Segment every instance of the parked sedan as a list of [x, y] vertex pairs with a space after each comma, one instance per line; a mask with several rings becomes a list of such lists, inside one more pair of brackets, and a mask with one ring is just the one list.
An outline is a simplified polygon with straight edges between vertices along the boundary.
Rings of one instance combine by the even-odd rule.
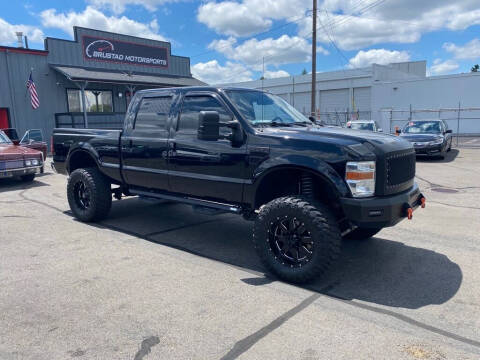
[[346, 127], [351, 129], [377, 132], [381, 132], [383, 131], [378, 125], [375, 121], [371, 120], [351, 120], [353, 121], [349, 121], [346, 123]]
[[[7, 129], [3, 129], [4, 132], [15, 145], [19, 145], [42, 152], [44, 160], [47, 156], [47, 144], [44, 139], [42, 130], [38, 129], [33, 129], [27, 130], [20, 141], [16, 128], [9, 128]], [[42, 173], [44, 172], [44, 168], [42, 165], [41, 172]]]
[[452, 142], [452, 130], [448, 129], [447, 124], [442, 120], [418, 120], [414, 121], [409, 121], [400, 133], [401, 137], [411, 142], [415, 149], [417, 155], [422, 155], [437, 156], [441, 158], [445, 157], [446, 152], [451, 150]]
[[41, 152], [36, 150], [16, 145], [10, 140], [4, 132], [0, 130], [0, 178], [16, 177], [20, 177], [22, 181], [29, 182], [34, 180], [36, 173], [40, 172], [43, 165], [43, 157]]

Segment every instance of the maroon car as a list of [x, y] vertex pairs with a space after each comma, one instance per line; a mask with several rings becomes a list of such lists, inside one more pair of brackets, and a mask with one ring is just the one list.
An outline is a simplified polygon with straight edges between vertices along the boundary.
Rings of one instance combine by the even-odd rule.
[[[19, 145], [36, 150], [41, 151], [43, 155], [43, 159], [46, 159], [47, 155], [47, 144], [44, 139], [43, 135], [42, 130], [38, 129], [33, 129], [27, 130], [20, 141], [18, 135], [16, 128], [8, 128], [6, 129], [2, 129], [4, 132], [14, 144]], [[43, 165], [40, 172], [43, 173]]]
[[43, 154], [39, 151], [14, 144], [4, 132], [0, 130], [0, 178], [16, 177], [20, 177], [22, 181], [29, 182], [34, 180], [36, 172], [37, 174], [43, 166]]

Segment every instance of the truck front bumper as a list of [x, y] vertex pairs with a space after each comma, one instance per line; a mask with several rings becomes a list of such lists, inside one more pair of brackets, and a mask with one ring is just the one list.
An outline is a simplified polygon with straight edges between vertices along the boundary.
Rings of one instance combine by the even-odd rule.
[[359, 198], [340, 198], [345, 216], [352, 224], [359, 227], [374, 228], [380, 228], [392, 226], [396, 224], [400, 221], [408, 217], [408, 214], [422, 205], [422, 201], [423, 195], [420, 191], [416, 182], [412, 188], [404, 192], [391, 196], [385, 197]]

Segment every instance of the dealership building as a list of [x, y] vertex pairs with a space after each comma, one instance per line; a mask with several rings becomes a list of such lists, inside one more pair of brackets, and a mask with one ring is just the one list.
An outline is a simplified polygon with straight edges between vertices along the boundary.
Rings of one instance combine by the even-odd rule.
[[[438, 76], [427, 76], [426, 60], [382, 65], [376, 64], [363, 68], [317, 73], [316, 80], [316, 116], [329, 124], [344, 125], [346, 121], [354, 119], [371, 119], [377, 121], [386, 132], [391, 131], [397, 126], [401, 127], [411, 119], [443, 118], [452, 130], [461, 134], [480, 134], [480, 73], [468, 73]], [[231, 83], [223, 85], [262, 89], [278, 95], [284, 99], [305, 115], [311, 115], [311, 74], [302, 75], [237, 83]]]
[[[20, 137], [27, 129], [41, 129], [47, 139], [55, 126], [82, 127], [86, 124], [90, 127], [118, 127], [121, 123], [132, 95], [138, 90], [146, 88], [169, 87], [200, 85], [204, 83], [192, 77], [190, 70], [190, 59], [186, 57], [171, 55], [171, 43], [78, 27], [74, 27], [74, 41], [46, 37], [43, 50], [27, 49], [20, 34], [18, 47], [0, 47], [0, 128], [16, 127]], [[39, 99], [39, 107], [34, 110], [26, 84], [31, 73]]]

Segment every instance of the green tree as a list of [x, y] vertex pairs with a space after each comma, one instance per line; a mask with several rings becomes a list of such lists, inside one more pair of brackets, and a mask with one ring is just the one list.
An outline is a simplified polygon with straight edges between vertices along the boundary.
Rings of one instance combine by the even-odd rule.
[[302, 71], [301, 75], [306, 75], [307, 74], [307, 70], [304, 68]]
[[480, 70], [480, 66], [479, 64], [475, 64], [471, 69], [471, 72], [479, 72]]
[[259, 80], [265, 80], [265, 77], [263, 76], [261, 76]]

